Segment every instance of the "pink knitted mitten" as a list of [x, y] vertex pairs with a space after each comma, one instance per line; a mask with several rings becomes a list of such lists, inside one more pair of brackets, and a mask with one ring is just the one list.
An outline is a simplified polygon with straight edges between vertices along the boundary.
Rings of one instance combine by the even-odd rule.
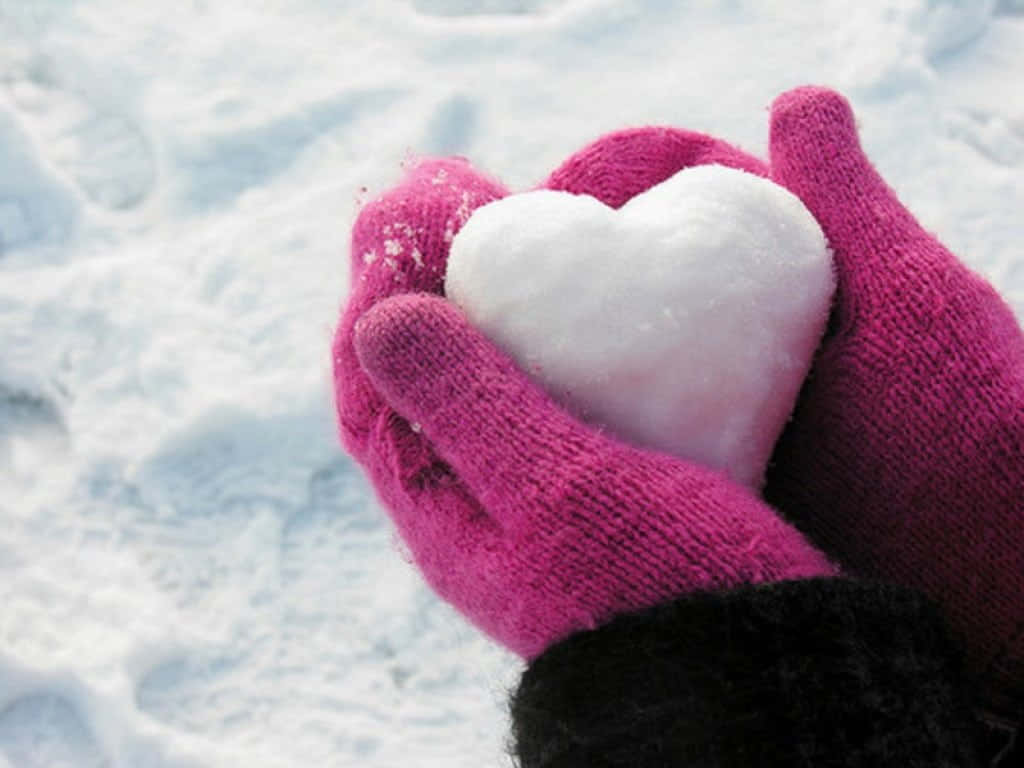
[[771, 177], [800, 197], [819, 221], [833, 249], [839, 282], [832, 329], [821, 349], [791, 423], [777, 447], [765, 494], [831, 555], [853, 571], [920, 589], [944, 604], [955, 632], [968, 650], [968, 672], [980, 689], [980, 703], [990, 716], [1016, 723], [1024, 716], [1024, 337], [1013, 314], [988, 283], [967, 269], [904, 208], [861, 151], [850, 106], [839, 94], [819, 88], [801, 88], [778, 97], [771, 110]]
[[[479, 626], [512, 650], [531, 658], [574, 631], [592, 628], [620, 613], [651, 606], [691, 591], [834, 574], [833, 566], [760, 500], [714, 471], [623, 445], [574, 420], [535, 386], [439, 294], [450, 240], [475, 207], [502, 195], [503, 190], [459, 161], [434, 161], [418, 164], [400, 186], [364, 208], [356, 223], [352, 243], [352, 293], [334, 342], [337, 405], [343, 442], [368, 473], [429, 583]], [[667, 167], [624, 173], [596, 167], [589, 191], [618, 202], [672, 173]], [[671, 132], [677, 157], [726, 156], [736, 151], [700, 136]], [[666, 132], [630, 133], [629, 146], [664, 148]], [[566, 174], [566, 180], [587, 187], [579, 175]]]
[[791, 421], [775, 450], [764, 495], [830, 554], [858, 574], [920, 589], [943, 604], [967, 653], [968, 671], [978, 687], [980, 707], [995, 721], [1014, 725], [1024, 717], [1024, 341], [1013, 315], [989, 285], [968, 270], [916, 222], [879, 177], [860, 150], [851, 110], [841, 95], [819, 88], [800, 88], [780, 96], [772, 109], [771, 170], [757, 159], [708, 138], [703, 143], [680, 131], [647, 129], [613, 134], [583, 150], [549, 178], [547, 186], [592, 194], [614, 206], [692, 164], [715, 162], [769, 176], [801, 198], [822, 226], [835, 253], [838, 287], [832, 324]]

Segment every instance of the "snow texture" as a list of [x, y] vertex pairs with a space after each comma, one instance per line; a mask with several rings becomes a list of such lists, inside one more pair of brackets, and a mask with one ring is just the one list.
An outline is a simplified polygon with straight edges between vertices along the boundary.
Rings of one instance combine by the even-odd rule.
[[782, 89], [809, 82], [833, 85], [851, 97], [870, 157], [921, 220], [1024, 310], [1024, 184], [1024, 6], [1017, 0], [867, 0], [853, 5], [837, 0], [666, 2], [662, 0], [189, 0], [173, 3], [126, 0], [0, 0], [0, 514], [0, 766], [212, 767], [229, 766], [507, 766], [505, 696], [521, 667], [433, 597], [406, 560], [359, 472], [337, 447], [329, 384], [331, 330], [347, 290], [347, 235], [359, 202], [395, 183], [408, 152], [459, 153], [521, 190], [536, 184], [573, 150], [608, 130], [651, 122], [708, 131], [764, 156], [768, 104]]
[[509, 196], [476, 210], [452, 241], [445, 284], [445, 295], [464, 310], [471, 321], [507, 352], [558, 401], [587, 421], [633, 443], [724, 470], [735, 480], [759, 491], [772, 449], [792, 409], [825, 327], [834, 287], [832, 262], [821, 228], [799, 199], [771, 181], [720, 165], [687, 169], [627, 202], [618, 212], [591, 197], [544, 190]]

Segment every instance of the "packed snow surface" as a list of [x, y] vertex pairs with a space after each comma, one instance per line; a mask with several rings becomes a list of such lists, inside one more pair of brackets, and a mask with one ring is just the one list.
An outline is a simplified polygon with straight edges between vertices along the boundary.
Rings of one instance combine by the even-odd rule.
[[451, 242], [444, 294], [553, 396], [580, 417], [631, 442], [724, 470], [735, 480], [759, 490], [773, 446], [790, 414], [824, 330], [834, 286], [831, 257], [820, 226], [798, 198], [770, 180], [722, 166], [702, 166], [683, 170], [615, 210], [588, 196], [545, 190], [512, 195], [477, 209]]
[[607, 130], [653, 122], [706, 131], [765, 155], [768, 105], [781, 90], [809, 81], [841, 88], [857, 110], [865, 147], [883, 174], [924, 223], [1024, 310], [1024, 90], [1024, 7], [1019, 0], [837, 0], [664, 2], [659, 0], [188, 0], [0, 0], [0, 536], [0, 767], [48, 767], [507, 766], [505, 696], [521, 667], [430, 594], [403, 555], [359, 472], [337, 447], [329, 383], [331, 330], [347, 290], [347, 234], [360, 202], [396, 182], [408, 153], [458, 153], [521, 190], [538, 183], [571, 152]]

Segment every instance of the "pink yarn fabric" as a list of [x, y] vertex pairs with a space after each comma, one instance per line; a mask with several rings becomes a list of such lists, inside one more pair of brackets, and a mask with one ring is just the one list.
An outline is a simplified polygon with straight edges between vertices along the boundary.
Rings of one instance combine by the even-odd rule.
[[721, 150], [714, 140], [690, 141], [673, 131], [648, 129], [612, 135], [583, 150], [549, 178], [547, 186], [594, 194], [613, 206], [689, 165], [715, 161], [767, 176], [800, 197], [822, 227], [834, 252], [838, 284], [831, 326], [789, 424], [774, 452], [764, 497], [851, 573], [916, 588], [943, 604], [958, 640], [966, 650], [967, 672], [978, 690], [979, 709], [992, 720], [1013, 725], [1024, 719], [1024, 338], [1012, 313], [988, 283], [970, 271], [918, 223], [879, 176], [861, 150], [851, 108], [841, 95], [824, 88], [804, 87], [781, 95], [771, 107], [770, 167], [736, 150]]
[[[835, 567], [764, 503], [717, 472], [622, 444], [573, 419], [542, 392], [502, 353], [469, 325], [461, 313], [440, 296], [449, 241], [474, 208], [505, 193], [501, 186], [477, 174], [462, 160], [420, 162], [397, 188], [363, 208], [354, 228], [352, 243], [352, 293], [333, 343], [337, 405], [343, 443], [368, 473], [423, 574], [437, 592], [498, 641], [529, 659], [576, 630], [593, 628], [620, 613], [660, 603], [687, 592], [835, 574]], [[660, 170], [643, 177], [626, 168], [630, 181], [576, 158], [578, 173], [563, 170], [563, 182], [626, 200], [635, 185], [653, 183]], [[701, 156], [729, 157], [735, 150], [697, 135], [659, 131], [674, 142], [662, 169], [667, 178], [672, 161]], [[644, 141], [640, 132], [626, 142]]]
[[[831, 327], [769, 469], [766, 498], [850, 571], [920, 589], [942, 603], [964, 648], [980, 706], [992, 719], [1015, 723], [1024, 717], [1024, 343], [1018, 323], [997, 294], [919, 225], [862, 155], [850, 107], [840, 95], [822, 88], [802, 88], [780, 96], [771, 109], [771, 166], [707, 136], [658, 127], [614, 133], [579, 152], [551, 175], [543, 186], [590, 194], [615, 207], [687, 166], [712, 162], [768, 176], [799, 196], [818, 219], [834, 250], [839, 283]], [[456, 160], [419, 165], [401, 186], [362, 211], [353, 234], [353, 292], [333, 345], [338, 409], [344, 443], [368, 471], [430, 583], [496, 638], [529, 657], [568, 631], [598, 623], [614, 612], [699, 586], [725, 586], [749, 578], [745, 570], [714, 569], [737, 543], [728, 514], [712, 529], [692, 527], [690, 514], [711, 508], [682, 479], [649, 486], [679, 495], [618, 498], [619, 478], [640, 477], [630, 463], [657, 459], [612, 443], [597, 451], [594, 433], [570, 423], [440, 301], [420, 297], [384, 303], [361, 324], [362, 354], [378, 385], [362, 371], [354, 347], [354, 324], [372, 306], [395, 293], [441, 293], [448, 240], [475, 207], [506, 193]], [[674, 472], [692, 473], [696, 485], [777, 532], [769, 509], [694, 468], [672, 464]], [[566, 446], [589, 446], [584, 463], [565, 465], [595, 486], [569, 485], [552, 461], [564, 461]], [[807, 573], [829, 568], [786, 529], [784, 545]], [[569, 441], [560, 448], [537, 441], [520, 444], [540, 418], [533, 407], [562, 425], [541, 434]], [[754, 580], [780, 577], [786, 566], [761, 567], [759, 549], [747, 564]], [[691, 583], [673, 573], [700, 574], [686, 564], [705, 563], [704, 577]], [[648, 525], [641, 545], [630, 535], [639, 521]], [[449, 402], [475, 403], [479, 410], [453, 411]], [[655, 540], [674, 554], [655, 567], [661, 554]], [[435, 438], [434, 409], [443, 427]], [[469, 359], [478, 370], [459, 370]]]
[[1013, 314], [988, 283], [972, 272], [918, 224], [862, 154], [850, 105], [838, 94], [821, 88], [803, 88], [781, 95], [772, 106], [770, 139], [771, 177], [801, 198], [820, 223], [834, 252], [839, 285], [832, 327], [804, 389], [794, 418], [776, 448], [765, 494], [832, 556], [854, 572], [920, 589], [940, 601], [967, 652], [968, 672], [980, 691], [980, 706], [995, 718], [1018, 724], [1024, 716], [1024, 336]]

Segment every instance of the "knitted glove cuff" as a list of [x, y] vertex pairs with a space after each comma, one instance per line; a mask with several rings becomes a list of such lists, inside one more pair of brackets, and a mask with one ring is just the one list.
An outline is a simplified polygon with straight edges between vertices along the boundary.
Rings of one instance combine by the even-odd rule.
[[957, 652], [948, 638], [942, 615], [925, 597], [899, 588], [834, 579], [813, 579], [739, 588], [728, 592], [695, 594], [636, 614], [621, 616], [597, 630], [578, 633], [550, 648], [529, 665], [511, 702], [514, 750], [522, 768], [707, 767], [776, 765], [850, 768], [892, 766], [966, 767], [978, 765], [972, 738], [973, 719], [965, 700]]

